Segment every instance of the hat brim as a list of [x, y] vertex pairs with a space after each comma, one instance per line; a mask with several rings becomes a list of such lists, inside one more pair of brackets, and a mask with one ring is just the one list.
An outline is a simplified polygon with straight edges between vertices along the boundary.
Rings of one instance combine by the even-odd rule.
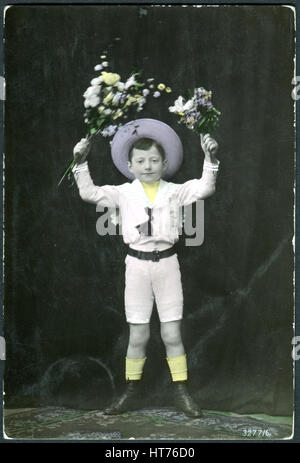
[[135, 142], [142, 138], [149, 138], [153, 139], [161, 145], [165, 152], [168, 163], [167, 168], [163, 176], [164, 179], [168, 179], [174, 175], [182, 164], [183, 158], [183, 147], [180, 139], [174, 130], [166, 124], [160, 121], [153, 119], [143, 118], [145, 119], [138, 119], [127, 123], [118, 130], [111, 143], [111, 151], [112, 159], [116, 167], [123, 175], [132, 180], [135, 178], [128, 168], [128, 158], [129, 152]]

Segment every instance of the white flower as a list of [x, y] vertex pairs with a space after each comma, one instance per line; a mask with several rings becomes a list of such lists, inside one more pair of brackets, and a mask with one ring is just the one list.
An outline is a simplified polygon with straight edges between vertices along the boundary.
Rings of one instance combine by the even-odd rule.
[[144, 97], [145, 96], [149, 95], [150, 91], [149, 89], [144, 89], [142, 93], [143, 93]]
[[185, 112], [191, 110], [194, 105], [194, 99], [188, 100], [186, 103], [181, 95], [180, 95], [174, 103], [174, 106], [169, 107], [169, 111], [174, 113]]
[[106, 109], [102, 112], [106, 115], [112, 114], [110, 113], [112, 112], [111, 109], [108, 108]]
[[99, 77], [93, 78], [91, 82], [90, 82], [92, 86], [97, 86], [101, 84], [102, 82], [102, 78], [101, 76]]
[[94, 69], [95, 71], [99, 71], [103, 69], [103, 66], [99, 64], [95, 66]]
[[88, 87], [84, 94], [83, 95], [85, 99], [84, 104], [85, 108], [91, 107], [95, 107], [100, 103], [100, 99], [98, 95], [100, 91], [100, 86], [96, 85], [94, 85], [89, 87]]
[[126, 81], [125, 85], [125, 89], [127, 89], [136, 84], [136, 81], [134, 76], [133, 75]]
[[183, 112], [184, 103], [182, 95], [181, 97], [180, 95], [174, 103], [174, 106], [169, 107], [169, 111], [175, 113], [179, 112]]
[[118, 90], [123, 91], [125, 88], [125, 84], [122, 82], [118, 82], [117, 85]]
[[147, 82], [151, 82], [154, 81], [154, 78], [149, 78], [148, 77]]
[[183, 109], [184, 107], [184, 111], [188, 111], [192, 109], [194, 105], [194, 98], [193, 98], [189, 100], [185, 103]]
[[86, 98], [88, 98], [95, 95], [98, 95], [100, 90], [100, 87], [96, 86], [91, 86], [90, 88], [89, 86], [83, 95]]
[[154, 91], [153, 97], [157, 98], [160, 97], [161, 93], [160, 95], [160, 92], [156, 91], [155, 93]]
[[109, 63], [106, 61], [105, 61], [101, 63], [103, 67], [108, 67]]
[[137, 111], [139, 112], [143, 110], [143, 107], [146, 102], [146, 98], [141, 98], [139, 101], [138, 108], [137, 106]]
[[84, 104], [85, 108], [92, 107], [97, 107], [100, 102], [100, 98], [96, 95], [91, 95], [91, 96], [85, 99]]

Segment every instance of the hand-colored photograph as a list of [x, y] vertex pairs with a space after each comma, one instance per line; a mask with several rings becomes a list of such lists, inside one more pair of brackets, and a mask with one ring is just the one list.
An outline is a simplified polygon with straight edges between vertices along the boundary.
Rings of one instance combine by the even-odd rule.
[[295, 8], [281, 5], [163, 5], [145, 4], [33, 5], [8, 6], [4, 13], [5, 110], [4, 115], [4, 241], [3, 318], [5, 346], [3, 423], [5, 439], [21, 440], [102, 441], [119, 443], [123, 441], [268, 441], [293, 438], [294, 424], [294, 219], [295, 139], [293, 86], [295, 49]]

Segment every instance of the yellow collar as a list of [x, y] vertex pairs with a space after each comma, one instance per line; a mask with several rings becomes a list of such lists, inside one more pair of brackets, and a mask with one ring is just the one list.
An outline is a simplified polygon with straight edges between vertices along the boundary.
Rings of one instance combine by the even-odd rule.
[[152, 203], [154, 203], [159, 186], [160, 182], [159, 179], [158, 181], [152, 182], [141, 182], [142, 185], [147, 196], [151, 202]]

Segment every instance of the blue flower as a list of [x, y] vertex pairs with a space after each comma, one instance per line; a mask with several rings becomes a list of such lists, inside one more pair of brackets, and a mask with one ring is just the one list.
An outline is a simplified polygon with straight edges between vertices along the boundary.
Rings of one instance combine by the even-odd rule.
[[105, 128], [101, 131], [101, 135], [104, 137], [109, 137], [114, 135], [117, 129], [117, 125], [109, 125], [109, 126]]

